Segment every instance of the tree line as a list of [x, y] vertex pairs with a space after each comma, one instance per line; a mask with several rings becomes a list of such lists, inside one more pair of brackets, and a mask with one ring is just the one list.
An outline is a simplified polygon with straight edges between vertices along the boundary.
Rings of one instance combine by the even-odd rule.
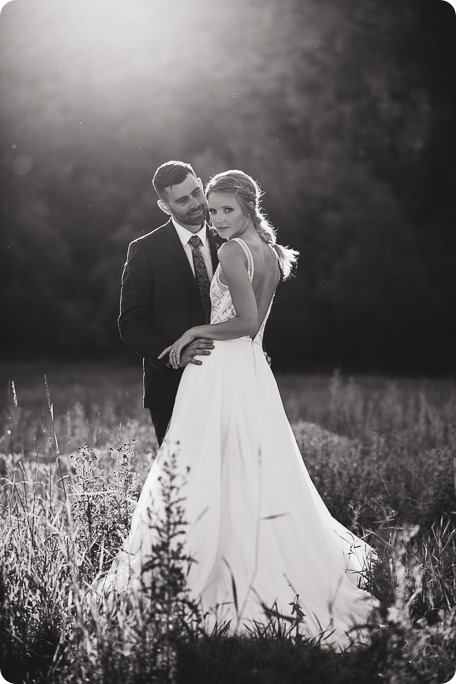
[[454, 374], [456, 275], [455, 201], [456, 101], [454, 41], [456, 18], [449, 4], [432, 0], [219, 0], [109, 2], [40, 1], [14, 0], [0, 14], [1, 168], [2, 175], [0, 301], [6, 332], [2, 337], [4, 359], [129, 357], [117, 332], [120, 280], [128, 243], [164, 222], [150, 182], [154, 169], [171, 157], [190, 161], [204, 180], [226, 168], [241, 168], [259, 180], [264, 192], [263, 204], [282, 241], [301, 251], [296, 276], [278, 289], [265, 340], [276, 369], [287, 370], [404, 373]]

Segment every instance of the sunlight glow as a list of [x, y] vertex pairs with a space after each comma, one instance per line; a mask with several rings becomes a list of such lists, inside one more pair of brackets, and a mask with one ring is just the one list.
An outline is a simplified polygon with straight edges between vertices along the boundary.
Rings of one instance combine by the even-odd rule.
[[13, 0], [0, 0], [0, 12], [4, 6], [10, 2], [15, 1]]
[[[95, 140], [114, 122], [122, 122], [122, 133], [135, 140], [135, 122], [139, 111], [144, 118], [168, 117], [169, 102], [180, 103], [185, 94], [191, 99], [202, 60], [211, 64], [222, 30], [215, 34], [210, 0], [176, 0], [171, 3], [167, 0], [24, 0], [13, 0], [2, 14], [6, 26], [21, 26], [21, 33], [10, 32], [9, 37], [15, 44], [15, 73], [25, 98], [30, 98], [30, 88], [40, 90], [40, 121], [47, 120], [53, 144], [76, 144], [88, 140], [88, 130]], [[14, 171], [19, 175], [26, 175], [31, 167], [27, 160], [18, 158]], [[139, 149], [143, 139], [137, 141]], [[210, 35], [216, 40], [208, 41]]]

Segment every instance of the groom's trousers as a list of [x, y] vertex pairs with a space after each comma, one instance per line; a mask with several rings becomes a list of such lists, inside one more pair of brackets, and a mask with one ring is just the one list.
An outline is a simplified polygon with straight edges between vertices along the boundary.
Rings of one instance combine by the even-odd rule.
[[167, 428], [171, 418], [173, 408], [159, 409], [161, 408], [150, 408], [150, 413], [159, 446], [161, 446], [165, 436]]

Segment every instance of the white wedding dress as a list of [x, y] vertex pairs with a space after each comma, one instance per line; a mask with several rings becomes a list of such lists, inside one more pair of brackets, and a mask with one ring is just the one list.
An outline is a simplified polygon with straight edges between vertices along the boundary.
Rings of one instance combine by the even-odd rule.
[[[351, 533], [332, 517], [311, 481], [283, 407], [277, 385], [262, 349], [263, 332], [273, 301], [256, 336], [214, 342], [214, 349], [201, 365], [188, 364], [183, 374], [166, 438], [149, 472], [133, 515], [130, 533], [106, 581], [105, 587], [130, 588], [147, 556], [154, 553], [147, 509], [153, 501], [159, 511], [161, 462], [168, 450], [177, 446], [179, 472], [187, 475], [188, 483], [182, 492], [187, 522], [186, 550], [197, 562], [191, 564], [187, 582], [191, 597], [202, 602], [208, 629], [218, 620], [231, 620], [229, 634], [249, 633], [254, 621], [268, 623], [260, 601], [292, 618], [292, 604], [297, 598], [305, 617], [299, 629], [310, 637], [317, 637], [326, 629], [324, 644], [344, 648], [350, 643], [347, 632], [354, 624], [365, 624], [376, 601], [368, 592], [358, 588], [367, 566], [376, 557], [371, 547]], [[221, 282], [219, 264], [211, 284], [212, 323], [226, 321], [235, 315], [229, 289]], [[253, 257], [247, 245], [237, 237], [247, 256], [250, 281], [254, 272]], [[232, 575], [236, 585], [238, 610], [242, 611], [238, 622], [234, 603]]]

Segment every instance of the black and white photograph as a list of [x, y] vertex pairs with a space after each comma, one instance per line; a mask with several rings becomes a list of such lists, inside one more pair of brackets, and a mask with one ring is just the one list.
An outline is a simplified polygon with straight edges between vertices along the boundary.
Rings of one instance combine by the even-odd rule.
[[435, 0], [0, 0], [0, 458], [0, 684], [441, 684], [456, 681], [456, 2]]

